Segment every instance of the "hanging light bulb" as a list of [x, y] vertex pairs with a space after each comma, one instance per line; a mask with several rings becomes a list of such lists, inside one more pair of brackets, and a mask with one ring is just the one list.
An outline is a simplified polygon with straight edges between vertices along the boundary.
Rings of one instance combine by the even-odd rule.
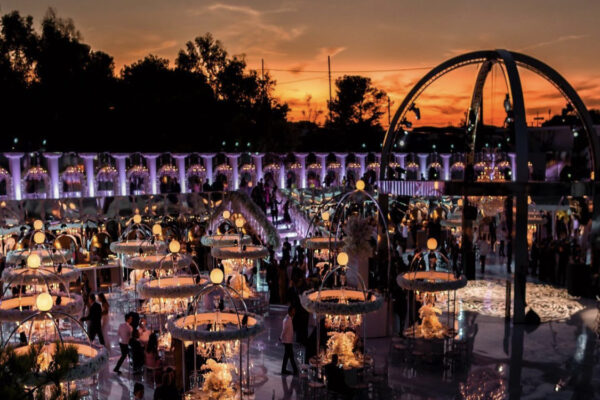
[[53, 301], [52, 297], [49, 293], [45, 292], [43, 292], [38, 295], [36, 299], [36, 307], [37, 307], [39, 311], [45, 312], [49, 311], [52, 307], [53, 305]]
[[169, 251], [172, 253], [177, 253], [179, 252], [181, 247], [180, 243], [176, 240], [172, 240], [169, 244]]
[[41, 258], [38, 254], [34, 253], [28, 256], [26, 261], [27, 265], [29, 268], [36, 269], [40, 267], [41, 263]]

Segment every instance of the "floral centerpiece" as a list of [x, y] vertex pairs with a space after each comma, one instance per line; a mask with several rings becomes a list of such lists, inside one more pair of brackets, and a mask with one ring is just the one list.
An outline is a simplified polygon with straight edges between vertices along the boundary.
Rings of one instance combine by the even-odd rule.
[[333, 332], [327, 342], [326, 359], [331, 360], [332, 355], [336, 354], [340, 363], [346, 368], [356, 368], [362, 366], [362, 356], [353, 351], [357, 338], [354, 332], [350, 331], [345, 332]]
[[205, 365], [202, 366], [201, 370], [208, 370], [209, 372], [203, 374], [204, 380], [202, 389], [204, 392], [209, 394], [209, 398], [217, 400], [233, 399], [235, 395], [235, 391], [232, 387], [232, 376], [230, 371], [231, 367], [228, 363], [219, 363], [212, 359], [208, 359]]

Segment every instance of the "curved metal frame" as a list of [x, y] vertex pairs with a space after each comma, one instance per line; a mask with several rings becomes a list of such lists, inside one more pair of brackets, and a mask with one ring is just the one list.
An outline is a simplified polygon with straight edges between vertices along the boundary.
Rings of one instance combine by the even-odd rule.
[[[504, 67], [510, 97], [512, 101], [514, 122], [512, 127], [515, 135], [516, 163], [515, 180], [518, 185], [513, 190], [516, 201], [516, 219], [514, 240], [516, 244], [514, 253], [516, 269], [515, 278], [515, 309], [514, 318], [516, 322], [524, 322], [525, 288], [525, 272], [528, 264], [526, 243], [527, 217], [527, 184], [529, 180], [528, 161], [528, 134], [522, 86], [517, 66], [525, 68], [544, 78], [557, 88], [573, 108], [583, 127], [588, 141], [589, 157], [593, 174], [592, 179], [593, 209], [592, 228], [590, 234], [592, 242], [592, 257], [600, 243], [600, 196], [596, 195], [600, 181], [600, 140], [597, 136], [589, 113], [580, 97], [569, 83], [556, 71], [543, 62], [519, 53], [499, 49], [467, 53], [445, 61], [426, 74], [411, 90], [405, 98], [396, 112], [386, 133], [382, 147], [380, 179], [385, 180], [394, 142], [398, 131], [397, 126], [405, 121], [405, 117], [414, 101], [428, 86], [447, 73], [463, 66], [484, 63], [478, 74], [473, 101], [477, 106], [477, 90], [483, 87], [489, 63], [497, 62]], [[510, 189], [508, 182], [493, 184], [497, 188]], [[468, 121], [474, 120], [470, 115]], [[475, 130], [473, 125], [473, 135], [475, 135]]]
[[[243, 329], [242, 321], [240, 318], [240, 311], [231, 292], [240, 299], [244, 314], [248, 314], [248, 310], [242, 295], [234, 289], [221, 283], [217, 284], [209, 282], [202, 286], [192, 301], [192, 311], [194, 318], [197, 314], [198, 306], [203, 296], [219, 289], [227, 295], [233, 306], [238, 322], [238, 328]], [[240, 358], [239, 363], [240, 371], [239, 375], [240, 395], [240, 399], [243, 398], [244, 391], [243, 378], [243, 355], [242, 348], [240, 348]], [[247, 338], [246, 354], [247, 368], [246, 372], [247, 380], [247, 392], [250, 393], [249, 355], [250, 357], [250, 337]], [[195, 340], [194, 345], [194, 369], [196, 372], [197, 368], [196, 363], [197, 357], [195, 357], [197, 344]], [[196, 317], [194, 319], [194, 324], [196, 324]]]
[[[390, 157], [399, 122], [403, 120], [408, 111], [410, 106], [428, 86], [449, 72], [468, 65], [490, 63], [502, 61], [505, 66], [512, 98], [515, 118], [515, 127], [518, 142], [521, 130], [519, 125], [523, 124], [526, 134], [526, 123], [520, 78], [516, 66], [523, 67], [543, 77], [559, 90], [559, 91], [573, 107], [581, 121], [589, 142], [591, 160], [594, 173], [594, 181], [596, 181], [600, 172], [600, 141], [595, 133], [591, 117], [583, 102], [571, 85], [556, 71], [546, 64], [526, 55], [505, 50], [488, 50], [468, 53], [458, 56], [444, 62], [433, 69], [416, 84], [405, 98], [395, 113], [384, 139], [380, 171], [380, 179], [385, 179], [385, 173]], [[524, 158], [526, 167], [527, 152], [521, 151], [517, 142], [517, 164], [520, 158]], [[486, 78], [488, 72], [479, 70]], [[477, 99], [474, 93], [473, 100], [477, 105]]]

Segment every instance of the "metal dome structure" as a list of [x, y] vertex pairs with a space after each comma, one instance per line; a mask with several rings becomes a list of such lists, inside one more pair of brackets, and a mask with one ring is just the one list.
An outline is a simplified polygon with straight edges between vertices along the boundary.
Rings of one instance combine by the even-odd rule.
[[[587, 108], [572, 86], [556, 71], [545, 63], [526, 55], [501, 49], [470, 52], [450, 59], [434, 68], [418, 81], [401, 103], [392, 120], [383, 142], [379, 176], [381, 189], [390, 193], [394, 177], [389, 176], [389, 165], [394, 161], [392, 151], [404, 130], [412, 125], [408, 120], [409, 112], [420, 113], [414, 104], [419, 97], [431, 84], [450, 72], [469, 65], [479, 65], [465, 125], [465, 170], [472, 169], [475, 161], [475, 144], [478, 128], [482, 123], [483, 87], [494, 65], [499, 64], [505, 75], [508, 93], [504, 103], [507, 114], [507, 132], [514, 134], [515, 163], [511, 181], [497, 182], [474, 182], [472, 174], [464, 173], [464, 181], [434, 183], [440, 194], [461, 196], [466, 200], [468, 196], [514, 196], [516, 200], [516, 212], [514, 241], [515, 279], [514, 322], [523, 322], [525, 317], [525, 276], [528, 263], [527, 239], [528, 196], [545, 195], [560, 195], [589, 196], [593, 198], [592, 252], [593, 262], [598, 262], [600, 197], [596, 196], [600, 171], [600, 143]], [[519, 68], [529, 70], [551, 83], [562, 95], [579, 120], [578, 130], [584, 134], [588, 145], [576, 155], [585, 160], [590, 173], [572, 182], [555, 182], [535, 181], [530, 178], [528, 162], [529, 150], [525, 105]], [[472, 229], [463, 229], [463, 243], [472, 243]], [[469, 221], [463, 212], [463, 227], [470, 228]]]

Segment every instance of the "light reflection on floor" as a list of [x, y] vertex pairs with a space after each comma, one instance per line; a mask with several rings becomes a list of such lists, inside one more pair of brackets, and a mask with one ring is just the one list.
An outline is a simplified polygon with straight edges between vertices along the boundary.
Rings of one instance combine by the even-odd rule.
[[[459, 316], [459, 327], [465, 334], [474, 332], [473, 353], [464, 368], [444, 372], [438, 365], [431, 365], [421, 360], [408, 358], [402, 351], [393, 348], [398, 339], [384, 338], [367, 340], [366, 346], [374, 355], [376, 362], [382, 362], [387, 356], [389, 360], [389, 372], [390, 398], [415, 400], [460, 398], [461, 384], [469, 398], [491, 398], [490, 392], [500, 387], [501, 398], [507, 398], [507, 391], [520, 389], [520, 399], [565, 399], [578, 398], [585, 399], [600, 398], [600, 367], [597, 362], [599, 345], [596, 336], [590, 329], [596, 315], [595, 304], [590, 301], [583, 301], [586, 308], [564, 322], [549, 322], [528, 333], [521, 325], [515, 328], [500, 318], [463, 310]], [[251, 351], [256, 377], [255, 399], [300, 399], [300, 386], [298, 380], [291, 376], [279, 376], [283, 349], [277, 340], [284, 312], [282, 308], [271, 309], [266, 319], [266, 330], [252, 342]], [[112, 370], [117, 360], [116, 328], [122, 319], [122, 314], [114, 311], [111, 316], [113, 324], [110, 334], [114, 355], [100, 375], [101, 399], [129, 399], [132, 386], [125, 362], [122, 376], [115, 375]], [[523, 338], [522, 361], [514, 360], [513, 346], [518, 345], [521, 334]], [[146, 399], [152, 399], [152, 385], [146, 385]], [[476, 396], [488, 391], [483, 397]]]

